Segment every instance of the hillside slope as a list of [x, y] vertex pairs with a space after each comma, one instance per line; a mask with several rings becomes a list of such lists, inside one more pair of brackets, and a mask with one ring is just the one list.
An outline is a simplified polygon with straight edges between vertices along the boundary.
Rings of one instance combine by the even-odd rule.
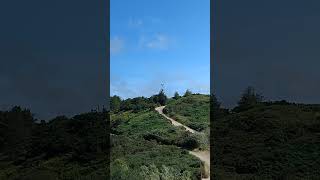
[[36, 122], [30, 111], [19, 107], [15, 107], [8, 111], [0, 111], [0, 123], [6, 126], [0, 126], [0, 180], [41, 180], [46, 179], [50, 180], [77, 179], [89, 180], [94, 179], [105, 179], [109, 176], [106, 164], [108, 164], [108, 140], [107, 123], [106, 119], [109, 115], [105, 112], [97, 112], [85, 113], [69, 118], [63, 116], [57, 117], [47, 122]]
[[[139, 97], [131, 99], [122, 100], [118, 97], [111, 97], [111, 112], [93, 110], [89, 113], [85, 113], [69, 118], [64, 116], [60, 116], [48, 121], [37, 121], [29, 110], [16, 107], [8, 111], [0, 111], [0, 180], [29, 179], [51, 179], [66, 180], [81, 179], [88, 180], [95, 179], [99, 180], [109, 178], [109, 171], [112, 180], [135, 180], [164, 179], [187, 180], [200, 180], [205, 171], [205, 164], [187, 151], [198, 149], [203, 143], [198, 135], [190, 133], [183, 128], [174, 126], [153, 108], [160, 106], [160, 100], [166, 100], [161, 96], [155, 95], [149, 98]], [[192, 106], [193, 102], [188, 104]], [[109, 132], [111, 135], [109, 140]]]
[[[191, 154], [200, 159], [204, 164], [205, 174], [203, 174], [202, 179], [203, 180], [210, 180], [210, 150], [200, 151], [197, 148], [196, 150], [190, 151], [188, 152]], [[182, 127], [187, 131], [193, 134], [197, 135], [201, 137], [204, 133], [200, 133], [182, 124], [167, 116], [163, 113], [163, 108], [164, 110], [165, 106], [162, 106], [155, 108], [155, 110], [166, 119], [170, 121], [174, 126]]]
[[154, 110], [147, 110], [136, 112], [128, 111], [116, 113], [111, 116], [111, 131], [114, 135], [111, 136], [111, 178], [114, 179], [150, 179], [153, 175], [164, 178], [163, 176], [172, 176], [176, 179], [187, 180], [189, 179], [196, 180], [200, 179], [201, 173], [201, 161], [197, 158], [189, 154], [187, 150], [183, 149], [192, 149], [197, 146], [197, 142], [191, 133], [185, 132], [184, 128], [175, 127], [173, 126]]
[[210, 117], [209, 119], [210, 107], [210, 99], [209, 95], [195, 94], [190, 95], [185, 97], [181, 97], [175, 100], [176, 99], [171, 99], [166, 106], [165, 110], [164, 108], [164, 113], [168, 114], [168, 116], [185, 125], [189, 127], [198, 131], [202, 131], [209, 127], [209, 123]]
[[[124, 100], [126, 107], [112, 113], [111, 118], [111, 132], [113, 135], [111, 140], [112, 144], [111, 151], [111, 177], [114, 179], [125, 179], [132, 178], [141, 179], [160, 178], [164, 179], [168, 178], [188, 180], [199, 180], [205, 172], [205, 165], [195, 156], [187, 152], [200, 147], [203, 143], [199, 135], [185, 130], [182, 126], [173, 126], [170, 121], [162, 116], [162, 113], [157, 113], [155, 109], [147, 108], [136, 108], [130, 111], [130, 107], [138, 106], [137, 100]], [[203, 127], [208, 127], [208, 118], [205, 122], [200, 116], [204, 115], [200, 110], [198, 104], [199, 100], [207, 105], [207, 112], [206, 117], [208, 117], [209, 99], [206, 103], [203, 95], [192, 95], [196, 100], [188, 100], [188, 104], [183, 104], [189, 111], [195, 102], [198, 108], [199, 113], [192, 115], [201, 122]], [[151, 104], [147, 107], [161, 106], [158, 104], [152, 104], [151, 100], [158, 99], [153, 97], [148, 99], [139, 98], [140, 101], [147, 101], [142, 104]], [[169, 99], [168, 104], [174, 106], [180, 104], [171, 104], [176, 100]]]
[[262, 103], [247, 110], [236, 113], [232, 113], [216, 120], [213, 126], [213, 142], [214, 170], [215, 179], [231, 179], [235, 178], [242, 179], [317, 179], [320, 175], [320, 109], [318, 106], [306, 105], [300, 105], [284, 103]]

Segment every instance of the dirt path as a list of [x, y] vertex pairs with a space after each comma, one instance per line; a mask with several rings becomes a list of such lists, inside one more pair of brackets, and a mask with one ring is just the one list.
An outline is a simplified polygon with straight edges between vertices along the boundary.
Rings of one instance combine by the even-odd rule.
[[[204, 162], [205, 166], [205, 169], [208, 170], [208, 171], [210, 175], [210, 151], [202, 151], [192, 150], [194, 151], [189, 151], [189, 153], [195, 156], [200, 159], [200, 160]], [[180, 123], [169, 117], [163, 113], [163, 108], [164, 110], [165, 106], [161, 106], [154, 109], [156, 110], [156, 111], [167, 119], [171, 121], [171, 123], [175, 126], [182, 126], [188, 131], [192, 133], [201, 133], [184, 125]], [[206, 178], [202, 178], [202, 180], [210, 180], [210, 177]]]
[[156, 111], [167, 119], [171, 121], [171, 123], [175, 126], [183, 126], [186, 130], [187, 131], [192, 132], [190, 133], [195, 133], [196, 131], [180, 123], [169, 117], [163, 113], [163, 108], [164, 110], [165, 106], [162, 106], [155, 108]]

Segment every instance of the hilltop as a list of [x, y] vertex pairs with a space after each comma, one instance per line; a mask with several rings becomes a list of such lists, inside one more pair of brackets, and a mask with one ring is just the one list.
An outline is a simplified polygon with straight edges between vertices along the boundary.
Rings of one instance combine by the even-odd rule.
[[196, 94], [180, 97], [176, 99], [171, 99], [167, 104], [165, 110], [164, 108], [164, 112], [174, 119], [183, 124], [189, 127], [198, 131], [202, 131], [209, 127], [209, 122], [210, 116], [209, 118], [210, 110], [210, 96], [208, 95]]

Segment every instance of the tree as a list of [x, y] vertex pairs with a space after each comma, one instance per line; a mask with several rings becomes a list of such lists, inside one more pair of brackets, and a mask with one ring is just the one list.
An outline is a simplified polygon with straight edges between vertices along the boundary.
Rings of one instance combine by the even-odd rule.
[[211, 94], [210, 99], [211, 113], [213, 114], [211, 114], [214, 119], [216, 120], [218, 116], [219, 117], [221, 114], [221, 103], [219, 102], [218, 101], [215, 95], [213, 94]]
[[182, 139], [179, 139], [177, 143], [178, 145], [179, 146], [189, 150], [192, 150], [197, 148], [200, 147], [200, 142], [199, 142], [200, 140], [198, 136], [198, 135], [193, 134], [189, 135], [186, 134]]
[[187, 89], [184, 95], [184, 97], [186, 97], [192, 95], [192, 92], [188, 89]]
[[18, 106], [14, 106], [10, 111], [6, 111], [1, 114], [0, 120], [3, 127], [1, 130], [1, 140], [3, 144], [0, 145], [0, 149], [3, 153], [8, 155], [11, 159], [15, 160], [19, 157], [25, 157], [30, 149], [31, 141], [32, 140], [31, 135], [35, 120], [32, 113], [27, 109], [23, 109]]
[[252, 87], [250, 86], [246, 88], [241, 97], [238, 103], [238, 107], [235, 108], [236, 111], [241, 111], [246, 110], [255, 105], [262, 102], [263, 98], [263, 96], [255, 92], [255, 89]]
[[161, 89], [158, 95], [158, 104], [159, 102], [161, 106], [162, 104], [162, 106], [166, 104], [167, 98], [167, 96], [165, 94], [163, 89]]
[[159, 100], [158, 99], [158, 95], [153, 95], [149, 98], [152, 103], [157, 104]]
[[173, 99], [177, 100], [178, 98], [179, 100], [180, 96], [178, 92], [175, 92]]
[[215, 95], [213, 94], [212, 93], [210, 97], [211, 99], [211, 108], [214, 109], [220, 109], [220, 107], [221, 103], [219, 102], [218, 101]]
[[119, 96], [114, 95], [114, 97], [113, 95], [110, 99], [110, 109], [111, 111], [115, 111], [116, 112], [120, 110], [121, 102], [121, 100]]

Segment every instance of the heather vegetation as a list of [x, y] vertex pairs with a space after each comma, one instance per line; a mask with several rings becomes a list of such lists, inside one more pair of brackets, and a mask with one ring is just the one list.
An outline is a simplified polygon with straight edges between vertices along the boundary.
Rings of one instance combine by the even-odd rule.
[[[162, 89], [159, 94], [146, 98], [141, 97], [123, 100], [117, 98], [116, 96], [112, 97], [120, 100], [120, 104], [119, 109], [111, 107], [111, 158], [111, 175], [112, 179], [136, 179], [168, 179], [195, 180], [200, 179], [204, 170], [203, 163], [197, 158], [189, 154], [187, 150], [192, 150], [201, 146], [201, 139], [198, 135], [192, 134], [181, 127], [174, 126], [155, 111], [154, 107], [160, 106], [174, 100], [174, 98], [167, 98]], [[137, 99], [140, 99], [140, 104], [144, 104], [142, 108], [137, 108]], [[130, 109], [124, 107], [132, 107]]]
[[36, 120], [29, 110], [18, 107], [14, 107], [10, 110], [0, 112], [0, 167], [0, 180], [6, 180], [17, 179], [21, 180], [66, 179], [105, 179], [108, 175], [108, 147], [109, 141], [107, 131], [107, 120], [108, 114], [106, 111], [100, 112], [95, 111], [90, 113], [85, 113], [69, 118], [63, 116], [57, 117], [47, 122]]
[[320, 175], [319, 171], [320, 167], [320, 138], [319, 134], [320, 130], [320, 105], [312, 105], [291, 103], [284, 101], [264, 101], [261, 95], [255, 92], [253, 88], [249, 87], [244, 92], [237, 106], [229, 111], [220, 108], [219, 103], [211, 103], [219, 106], [213, 107], [220, 115], [213, 118], [212, 132], [213, 132], [212, 148], [214, 158], [213, 167], [214, 178], [219, 179], [317, 179]]
[[183, 124], [189, 127], [198, 131], [202, 131], [207, 129], [209, 127], [210, 101], [210, 96], [208, 95], [197, 94], [193, 94], [189, 91], [186, 91], [185, 95], [181, 97], [176, 97], [169, 101], [164, 110], [164, 112], [174, 119]]
[[203, 163], [197, 158], [189, 154], [188, 150], [199, 148], [202, 144], [200, 136], [189, 133], [181, 127], [175, 127], [153, 109], [175, 99], [167, 97], [162, 89], [159, 93], [148, 98], [142, 97], [130, 98], [124, 100], [117, 96], [111, 97], [110, 105], [111, 111], [93, 111], [89, 113], [85, 113], [69, 118], [62, 115], [48, 121], [40, 121], [35, 118], [30, 110], [16, 107], [6, 111], [0, 111], [0, 180], [29, 179], [60, 179], [64, 180], [83, 179], [109, 179], [109, 175], [113, 180], [130, 179], [144, 180], [155, 179], [199, 180], [204, 171]]
[[[284, 101], [267, 101], [250, 86], [244, 92], [240, 98], [238, 105], [232, 109], [223, 109], [215, 96], [196, 94], [187, 91], [182, 97], [177, 93], [171, 98], [167, 98], [163, 91], [156, 95], [149, 97], [139, 97], [124, 100], [117, 96], [111, 97], [111, 111], [94, 111], [77, 115], [71, 118], [60, 116], [48, 121], [38, 121], [29, 110], [17, 107], [0, 112], [0, 180], [57, 179], [68, 180], [79, 179], [108, 179], [110, 171], [110, 177], [115, 180], [128, 179], [159, 179], [198, 180], [204, 172], [203, 163], [187, 151], [198, 148], [208, 148], [209, 130], [209, 111], [212, 117], [211, 125], [213, 161], [212, 165], [214, 178], [219, 179], [318, 179], [320, 166], [320, 135], [320, 105], [315, 105], [291, 103]], [[154, 108], [166, 104], [165, 113], [180, 122], [196, 129], [199, 133], [192, 134], [181, 127], [176, 127], [156, 112]]]

